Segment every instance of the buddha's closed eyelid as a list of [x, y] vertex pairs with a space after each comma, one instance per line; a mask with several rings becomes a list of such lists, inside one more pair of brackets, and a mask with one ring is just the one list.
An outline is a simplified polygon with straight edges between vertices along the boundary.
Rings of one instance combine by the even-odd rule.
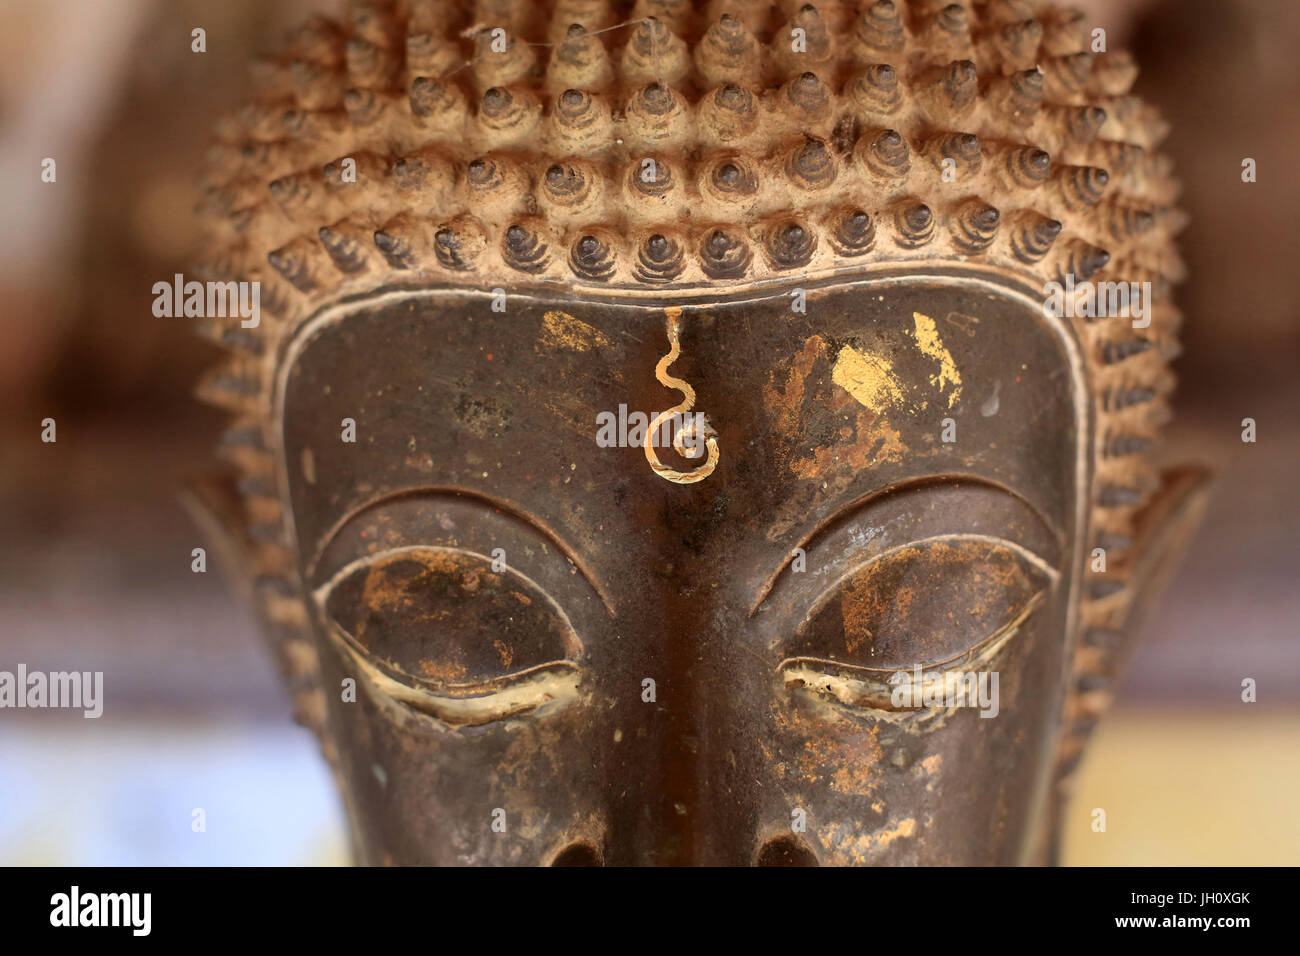
[[313, 594], [331, 640], [374, 689], [390, 699], [452, 726], [474, 725], [529, 712], [549, 704], [571, 700], [576, 695], [581, 675], [582, 646], [564, 610], [538, 583], [482, 554], [446, 547], [410, 546], [378, 552], [347, 564]]
[[991, 549], [1003, 549], [1013, 552], [1025, 563], [1046, 577], [1054, 584], [1060, 577], [1059, 571], [1049, 565], [1043, 557], [1013, 541], [995, 536], [974, 534], [947, 534], [918, 539], [880, 552], [861, 564], [850, 567], [830, 582], [813, 602], [810, 614], [815, 613], [830, 595], [834, 594], [841, 586], [868, 566], [915, 548], [922, 547], [932, 542], [963, 542], [975, 546], [984, 545]]
[[[854, 666], [837, 661], [807, 657], [792, 657], [779, 664], [778, 673], [787, 690], [809, 692], [850, 709], [893, 721], [917, 721], [920, 726], [937, 727], [954, 706], [975, 704], [978, 696], [966, 697], [968, 693], [995, 672], [1004, 651], [1043, 602], [1045, 594], [1041, 591], [1033, 595], [1009, 622], [966, 652], [944, 661], [922, 667], [883, 669]], [[924, 702], [928, 692], [940, 702], [930, 706]]]
[[868, 670], [891, 671], [917, 666], [932, 667], [972, 654], [1024, 618], [1051, 588], [1059, 576], [1038, 557], [1013, 542], [979, 535], [943, 535], [897, 547], [877, 555], [827, 584], [793, 632], [782, 641], [786, 658], [818, 659]]
[[331, 628], [330, 635], [374, 688], [394, 702], [433, 718], [452, 728], [481, 725], [533, 712], [545, 707], [562, 705], [578, 698], [582, 674], [581, 668], [573, 662], [559, 661], [482, 683], [447, 685], [437, 692], [423, 685], [392, 677], [335, 628]]

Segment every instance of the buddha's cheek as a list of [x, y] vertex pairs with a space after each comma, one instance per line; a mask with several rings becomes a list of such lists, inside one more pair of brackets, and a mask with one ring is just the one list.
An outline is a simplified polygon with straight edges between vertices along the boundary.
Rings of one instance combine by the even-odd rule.
[[[329, 718], [339, 746], [339, 775], [355, 832], [359, 863], [375, 865], [547, 865], [570, 845], [581, 844], [602, 853], [607, 824], [591, 762], [574, 759], [575, 746], [587, 753], [597, 748], [591, 736], [591, 697], [587, 693], [561, 707], [475, 727], [451, 729], [386, 697], [360, 676], [355, 701], [334, 700]], [[355, 672], [327, 648], [325, 665], [335, 687]]]
[[996, 694], [986, 677], [989, 695], [972, 706], [928, 708], [882, 716], [842, 705], [803, 687], [775, 689], [763, 750], [769, 785], [761, 802], [758, 833], [759, 854], [768, 843], [792, 844], [808, 850], [820, 865], [928, 865], [1011, 864], [1023, 862], [1038, 822], [1034, 815], [1050, 773], [1059, 698], [1043, 694], [1043, 670], [1060, 667], [1059, 631], [1052, 634], [1053, 616], [1045, 613], [1035, 626], [1027, 627], [990, 670], [997, 672]]

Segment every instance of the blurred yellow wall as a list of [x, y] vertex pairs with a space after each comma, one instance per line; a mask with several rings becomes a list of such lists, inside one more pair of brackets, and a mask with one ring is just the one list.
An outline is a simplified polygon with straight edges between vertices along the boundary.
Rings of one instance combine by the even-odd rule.
[[[1071, 865], [1297, 865], [1300, 858], [1300, 713], [1265, 709], [1257, 704], [1243, 704], [1221, 711], [1120, 711], [1110, 714], [1100, 725], [1079, 778], [1065, 826], [1063, 863]], [[1106, 833], [1092, 832], [1092, 809], [1106, 810]]]

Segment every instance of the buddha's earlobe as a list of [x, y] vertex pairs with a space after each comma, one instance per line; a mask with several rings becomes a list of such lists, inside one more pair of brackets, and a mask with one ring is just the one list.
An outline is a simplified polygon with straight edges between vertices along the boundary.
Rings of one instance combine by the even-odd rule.
[[241, 498], [233, 478], [213, 475], [189, 479], [179, 492], [180, 502], [216, 555], [223, 577], [245, 602], [251, 601], [253, 594], [254, 545], [247, 533], [247, 520]]
[[[1125, 613], [1122, 627], [1128, 646], [1142, 628], [1149, 610], [1153, 607], [1177, 568], [1202, 520], [1211, 495], [1213, 479], [1206, 469], [1195, 466], [1182, 466], [1162, 473], [1159, 489], [1135, 518], [1134, 525], [1131, 570], [1129, 581], [1132, 598]], [[1127, 658], [1126, 652], [1118, 662], [1122, 667]]]
[[337, 756], [333, 744], [325, 734], [325, 703], [320, 686], [320, 660], [311, 636], [304, 595], [288, 560], [288, 551], [259, 542], [249, 532], [248, 518], [236, 480], [229, 476], [211, 475], [187, 480], [179, 494], [180, 501], [217, 559], [222, 575], [244, 603], [257, 608], [266, 640], [292, 693], [295, 720], [318, 734], [324, 755], [333, 764]]
[[1158, 488], [1132, 519], [1131, 542], [1113, 570], [1123, 583], [1113, 592], [1108, 586], [1092, 593], [1084, 604], [1082, 633], [1076, 647], [1061, 753], [1063, 773], [1069, 773], [1089, 733], [1114, 696], [1115, 681], [1125, 670], [1145, 620], [1177, 566], [1203, 516], [1209, 498], [1210, 478], [1204, 468], [1182, 467], [1161, 474]]
[[1083, 632], [1076, 647], [1072, 679], [1067, 698], [1056, 768], [1057, 781], [1048, 817], [1050, 831], [1044, 846], [1047, 863], [1060, 863], [1062, 819], [1067, 805], [1072, 778], [1091, 732], [1114, 696], [1115, 681], [1126, 668], [1146, 620], [1178, 566], [1203, 517], [1210, 498], [1213, 482], [1207, 469], [1185, 466], [1161, 473], [1159, 487], [1133, 519], [1132, 541], [1125, 555], [1125, 584], [1120, 602], [1101, 619], [1085, 613]]

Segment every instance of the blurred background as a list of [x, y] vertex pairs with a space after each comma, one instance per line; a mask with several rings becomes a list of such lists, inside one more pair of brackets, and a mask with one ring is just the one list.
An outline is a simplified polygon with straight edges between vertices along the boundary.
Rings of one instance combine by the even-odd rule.
[[[194, 380], [218, 355], [177, 320], [153, 318], [151, 286], [192, 263], [198, 243], [192, 210], [210, 122], [244, 93], [244, 63], [307, 13], [332, 10], [333, 3], [288, 0], [0, 0], [0, 623], [0, 670], [102, 670], [112, 695], [101, 720], [57, 710], [0, 712], [0, 864], [317, 864], [347, 862], [341, 810], [315, 741], [295, 724], [250, 615], [216, 572], [191, 573], [190, 550], [206, 543], [177, 502], [180, 483], [210, 467], [223, 416], [189, 397]], [[1179, 294], [1186, 318], [1177, 411], [1162, 453], [1168, 461], [1208, 463], [1219, 477], [1209, 514], [1149, 627], [1114, 710], [1102, 724], [1082, 769], [1065, 842], [1067, 864], [1295, 864], [1300, 862], [1300, 640], [1300, 502], [1294, 468], [1300, 459], [1300, 308], [1294, 286], [1300, 255], [1300, 68], [1300, 6], [1286, 0], [1099, 0], [1077, 3], [1111, 43], [1132, 47], [1144, 71], [1135, 90], [1164, 110], [1191, 223], [1181, 240], [1191, 277]], [[42, 158], [57, 158], [57, 184], [40, 182]], [[1239, 701], [1244, 677], [1257, 679], [1259, 703]], [[40, 442], [40, 421], [57, 419], [58, 443]], [[1092, 807], [1107, 809], [1107, 833], [1090, 831]], [[190, 30], [207, 31], [207, 53], [190, 53]], [[1258, 161], [1258, 183], [1240, 182], [1244, 157]], [[1258, 443], [1241, 443], [1244, 417], [1258, 421]], [[206, 833], [190, 829], [195, 808], [206, 811]]]

